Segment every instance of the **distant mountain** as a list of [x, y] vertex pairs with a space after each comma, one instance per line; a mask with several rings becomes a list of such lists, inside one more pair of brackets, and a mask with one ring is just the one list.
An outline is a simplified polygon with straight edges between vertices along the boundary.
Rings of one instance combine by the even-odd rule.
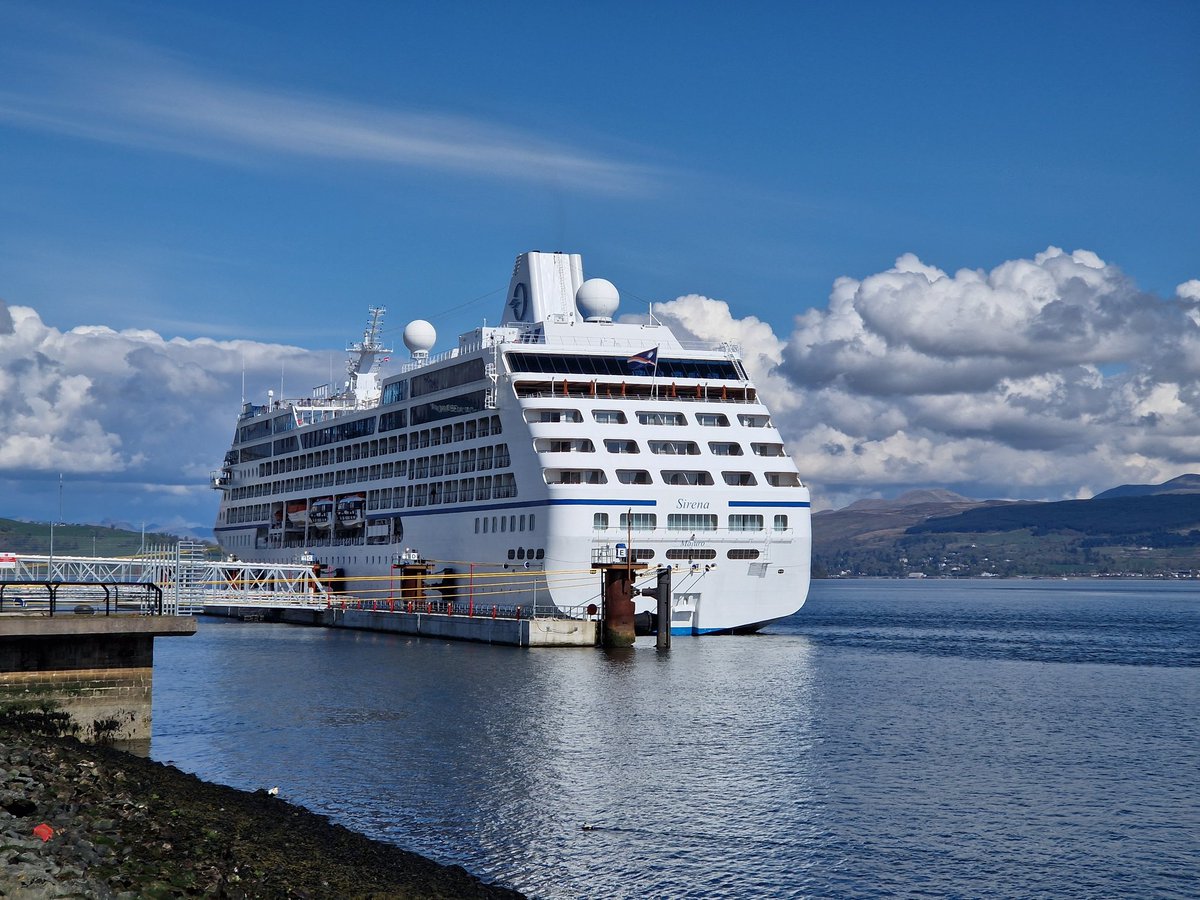
[[1051, 502], [972, 500], [948, 491], [915, 491], [892, 500], [861, 500], [841, 510], [820, 512], [813, 516], [813, 574], [906, 575], [916, 573], [931, 575], [1155, 574], [1200, 571], [1200, 475], [1185, 475], [1160, 485], [1127, 485], [1102, 493], [1092, 500]]
[[1155, 495], [1170, 493], [1200, 493], [1200, 474], [1185, 474], [1161, 484], [1154, 485], [1138, 484], [1130, 484], [1118, 486], [1096, 495], [1093, 499], [1108, 499], [1120, 497]]

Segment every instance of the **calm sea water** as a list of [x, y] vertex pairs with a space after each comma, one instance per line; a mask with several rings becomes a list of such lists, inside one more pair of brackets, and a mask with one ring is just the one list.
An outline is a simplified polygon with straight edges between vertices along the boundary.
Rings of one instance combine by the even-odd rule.
[[153, 757], [241, 789], [279, 786], [281, 796], [368, 834], [542, 897], [1200, 897], [1200, 586], [1185, 581], [818, 581], [801, 613], [757, 636], [680, 639], [663, 655], [646, 639], [627, 652], [513, 649], [317, 629], [204, 620], [195, 637], [156, 641]]

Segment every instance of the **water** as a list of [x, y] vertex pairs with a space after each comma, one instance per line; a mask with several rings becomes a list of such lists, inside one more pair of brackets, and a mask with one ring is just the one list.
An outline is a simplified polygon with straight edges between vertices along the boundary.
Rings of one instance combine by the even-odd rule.
[[279, 786], [281, 795], [358, 830], [542, 897], [1124, 896], [1197, 897], [1200, 866], [1200, 589], [1184, 581], [817, 581], [802, 613], [757, 636], [679, 639], [665, 656], [646, 639], [629, 651], [521, 650], [360, 633], [204, 620], [196, 637], [156, 641], [153, 756], [209, 779], [248, 789]]

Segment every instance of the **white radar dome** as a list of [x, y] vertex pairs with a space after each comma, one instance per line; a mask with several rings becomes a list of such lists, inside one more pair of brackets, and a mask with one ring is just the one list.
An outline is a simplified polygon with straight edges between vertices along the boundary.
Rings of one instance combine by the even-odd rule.
[[576, 306], [586, 321], [610, 322], [620, 303], [619, 292], [611, 282], [602, 278], [590, 278], [581, 284], [576, 295]]
[[427, 357], [429, 352], [436, 343], [436, 330], [432, 324], [424, 320], [414, 320], [406, 325], [403, 334], [403, 341], [413, 357]]

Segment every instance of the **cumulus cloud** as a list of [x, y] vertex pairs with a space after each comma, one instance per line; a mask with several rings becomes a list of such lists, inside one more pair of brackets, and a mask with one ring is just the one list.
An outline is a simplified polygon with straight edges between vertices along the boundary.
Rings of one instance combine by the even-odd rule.
[[328, 378], [328, 356], [299, 348], [246, 341], [168, 339], [150, 330], [117, 331], [103, 326], [84, 326], [64, 332], [46, 325], [31, 307], [0, 305], [0, 345], [0, 478], [21, 482], [49, 473], [85, 478], [104, 476], [128, 483], [130, 491], [202, 495], [205, 474], [219, 466], [230, 437], [242, 387], [243, 368], [248, 389], [264, 401], [267, 385], [278, 389], [282, 374], [291, 390], [305, 391]]
[[1054, 499], [1089, 495], [1125, 481], [1163, 481], [1186, 471], [1200, 471], [1200, 324], [1200, 280], [1185, 281], [1169, 299], [1144, 293], [1120, 270], [1086, 249], [1069, 253], [1053, 246], [1031, 258], [1008, 261], [990, 270], [963, 270], [950, 274], [905, 253], [889, 270], [860, 279], [839, 278], [826, 305], [797, 315], [793, 333], [783, 341], [756, 318], [735, 319], [722, 301], [689, 295], [655, 308], [673, 326], [702, 339], [739, 339], [747, 348], [747, 365], [756, 378], [821, 505], [918, 486], [950, 486], [968, 495]]

